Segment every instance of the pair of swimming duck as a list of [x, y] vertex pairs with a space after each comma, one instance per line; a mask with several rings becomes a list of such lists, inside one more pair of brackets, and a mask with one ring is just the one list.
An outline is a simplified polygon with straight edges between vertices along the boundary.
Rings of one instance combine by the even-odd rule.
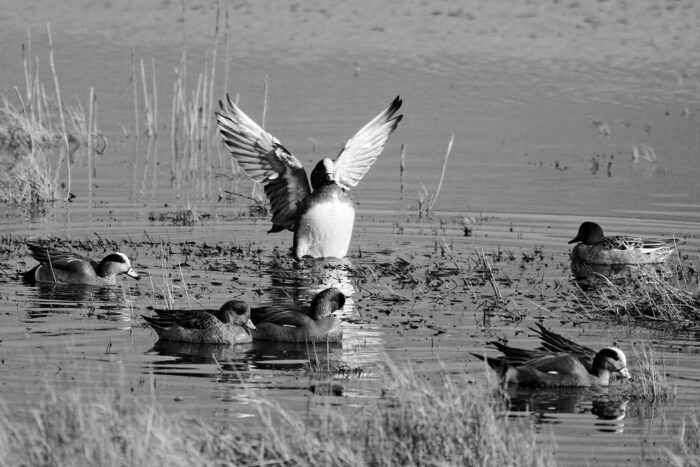
[[308, 307], [295, 310], [274, 311], [264, 308], [251, 309], [249, 305], [243, 301], [237, 300], [228, 301], [218, 310], [154, 310], [158, 316], [154, 317], [142, 316], [156, 332], [161, 340], [176, 341], [200, 344], [221, 344], [230, 345], [250, 342], [257, 340], [292, 343], [319, 342], [340, 342], [342, 338], [342, 327], [332, 313], [343, 308], [347, 297], [337, 288], [328, 288], [317, 294]]

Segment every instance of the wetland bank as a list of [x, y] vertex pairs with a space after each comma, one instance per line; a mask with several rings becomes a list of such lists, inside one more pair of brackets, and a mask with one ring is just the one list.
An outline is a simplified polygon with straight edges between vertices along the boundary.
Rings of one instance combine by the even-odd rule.
[[[691, 314], [666, 318], [642, 312], [635, 295], [671, 297], [649, 308], [680, 307], [674, 296], [694, 306], [698, 261], [698, 76], [692, 2], [642, 2], [621, 6], [606, 2], [547, 3], [514, 1], [500, 6], [438, 2], [366, 9], [305, 3], [279, 11], [273, 2], [152, 5], [64, 2], [63, 8], [25, 1], [2, 12], [6, 40], [18, 47], [0, 52], [3, 95], [18, 109], [25, 81], [21, 50], [31, 27], [31, 56], [39, 56], [37, 75], [50, 101], [55, 95], [46, 24], [50, 20], [55, 70], [64, 102], [81, 102], [89, 122], [91, 86], [96, 96], [95, 124], [107, 143], [88, 158], [82, 145], [71, 160], [71, 202], [67, 202], [65, 159], [56, 185], [60, 199], [37, 210], [3, 204], [0, 295], [3, 418], [2, 451], [27, 457], [1, 457], [11, 463], [67, 465], [78, 454], [89, 463], [263, 463], [411, 464], [445, 462], [480, 465], [486, 455], [496, 464], [675, 464], [696, 462], [692, 412], [700, 392], [696, 319]], [[295, 262], [288, 254], [292, 235], [270, 234], [264, 205], [237, 195], [258, 196], [221, 149], [206, 110], [228, 91], [308, 167], [321, 157], [337, 154], [341, 144], [397, 93], [403, 97], [405, 118], [375, 165], [352, 192], [359, 209], [347, 260]], [[258, 305], [301, 303], [331, 284], [351, 296], [341, 313], [345, 334], [342, 345], [312, 348], [255, 343], [237, 348], [160, 345], [140, 317], [168, 301], [181, 308], [216, 308], [233, 297]], [[489, 371], [468, 352], [483, 353], [488, 341], [506, 339], [512, 347], [535, 348], [535, 321], [593, 349], [616, 343], [626, 352], [632, 373], [644, 375], [647, 356], [666, 381], [667, 391], [645, 391], [641, 382], [614, 385], [605, 393], [577, 390], [510, 391], [508, 406], [488, 383]], [[597, 220], [607, 232], [677, 237], [679, 253], [659, 275], [597, 288], [571, 280], [567, 244], [583, 220]], [[51, 238], [64, 247], [95, 258], [121, 250], [145, 278], [107, 289], [26, 286], [15, 275], [35, 265], [22, 241]], [[435, 192], [451, 133], [456, 134], [441, 191], [430, 213], [418, 211], [420, 197]], [[176, 134], [172, 133], [174, 96], [182, 100]], [[396, 446], [407, 435], [416, 440], [411, 451]], [[208, 137], [197, 142], [184, 128], [196, 129]], [[80, 15], [82, 27], [68, 26]]]

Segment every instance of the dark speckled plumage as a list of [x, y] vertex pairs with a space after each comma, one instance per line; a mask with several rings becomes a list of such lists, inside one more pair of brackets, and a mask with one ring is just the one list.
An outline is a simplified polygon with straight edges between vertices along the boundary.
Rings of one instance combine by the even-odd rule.
[[245, 302], [237, 300], [227, 301], [219, 310], [204, 309], [200, 310], [153, 310], [159, 315], [155, 317], [143, 316], [144, 320], [155, 330], [161, 340], [185, 342], [196, 344], [224, 344], [229, 345], [252, 342], [252, 337], [250, 331], [256, 328], [250, 320], [250, 308]]

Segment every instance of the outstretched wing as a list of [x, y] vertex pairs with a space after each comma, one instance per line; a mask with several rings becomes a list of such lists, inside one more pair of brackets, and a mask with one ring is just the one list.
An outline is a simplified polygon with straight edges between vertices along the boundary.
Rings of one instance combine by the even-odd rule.
[[276, 138], [264, 130], [233, 103], [227, 94], [227, 107], [220, 101], [221, 112], [216, 112], [219, 130], [228, 149], [243, 171], [255, 181], [264, 185], [266, 194], [270, 200], [273, 217], [273, 231], [285, 228], [293, 228], [301, 201], [311, 193], [306, 173], [300, 161], [282, 146]]
[[335, 169], [334, 180], [345, 189], [356, 186], [375, 161], [383, 149], [390, 136], [402, 118], [402, 115], [393, 116], [401, 108], [402, 101], [398, 95], [388, 107], [362, 128], [350, 139], [334, 162]]

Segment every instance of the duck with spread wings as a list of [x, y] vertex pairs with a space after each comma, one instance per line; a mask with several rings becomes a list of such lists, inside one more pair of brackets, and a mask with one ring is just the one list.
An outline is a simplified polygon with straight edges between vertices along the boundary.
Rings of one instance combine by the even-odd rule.
[[219, 130], [227, 147], [243, 171], [255, 181], [262, 184], [271, 204], [273, 226], [269, 232], [277, 232], [287, 229], [294, 232], [293, 253], [298, 259], [307, 256], [316, 258], [333, 257], [338, 258], [346, 256], [352, 235], [355, 215], [355, 204], [346, 192], [358, 183], [376, 160], [403, 116], [395, 115], [403, 104], [398, 95], [390, 105], [349, 139], [335, 160], [325, 158], [318, 162], [311, 173], [310, 184], [305, 170], [300, 161], [285, 148], [274, 136], [267, 132], [249, 117], [227, 96], [227, 105], [220, 101], [221, 110], [217, 115]]

